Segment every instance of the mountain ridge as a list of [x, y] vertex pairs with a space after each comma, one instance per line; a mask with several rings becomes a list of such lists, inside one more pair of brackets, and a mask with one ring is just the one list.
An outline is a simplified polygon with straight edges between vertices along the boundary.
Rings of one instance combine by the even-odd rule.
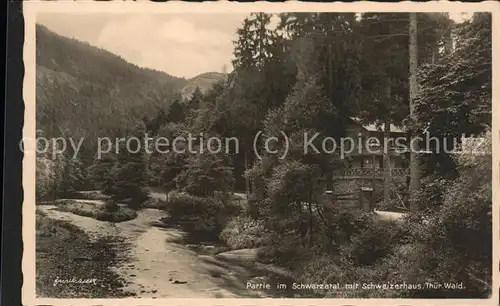
[[109, 51], [78, 40], [60, 35], [41, 25], [36, 25], [36, 109], [37, 129], [42, 131], [44, 137], [70, 136], [77, 139], [83, 137], [90, 140], [90, 147], [94, 146], [98, 137], [120, 137], [129, 132], [146, 117], [152, 118], [162, 109], [167, 111], [174, 101], [182, 101], [183, 94], [190, 94], [198, 86], [204, 92], [208, 91], [216, 82], [225, 79], [225, 75], [217, 72], [207, 72], [189, 79], [176, 77], [164, 72], [148, 68], [142, 68]]
[[[36, 111], [37, 129], [46, 137], [71, 137], [75, 139], [84, 138], [88, 150], [93, 153], [98, 137], [108, 137], [112, 139], [126, 135], [147, 116], [152, 117], [161, 109], [168, 109], [172, 102], [181, 99], [179, 92], [187, 83], [187, 79], [175, 77], [163, 72], [141, 67], [128, 62], [119, 56], [101, 48], [95, 47], [88, 43], [54, 33], [44, 26], [36, 25]], [[84, 157], [91, 159], [90, 155]]]
[[216, 83], [223, 82], [227, 80], [228, 75], [224, 73], [214, 72], [205, 72], [191, 78], [187, 79], [187, 85], [181, 89], [181, 94], [184, 99], [189, 99], [193, 93], [197, 86], [203, 94], [207, 93]]

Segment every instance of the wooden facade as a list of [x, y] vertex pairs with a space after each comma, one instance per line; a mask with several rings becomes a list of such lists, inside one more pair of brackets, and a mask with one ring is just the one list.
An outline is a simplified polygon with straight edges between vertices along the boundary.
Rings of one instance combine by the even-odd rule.
[[[341, 162], [342, 166], [335, 169], [333, 173], [333, 192], [336, 194], [347, 194], [345, 193], [358, 194], [362, 190], [368, 188], [372, 189], [374, 201], [378, 202], [389, 194], [383, 189], [406, 186], [409, 173], [409, 155], [403, 146], [406, 144], [406, 133], [400, 128], [391, 124], [387, 139], [391, 139], [386, 149], [384, 149], [384, 126], [379, 127], [373, 124], [362, 124], [357, 118], [351, 118], [352, 123], [348, 130], [347, 136], [354, 141], [355, 145], [344, 152]], [[388, 168], [384, 170], [384, 156], [388, 159]], [[400, 203], [405, 201], [398, 195]]]

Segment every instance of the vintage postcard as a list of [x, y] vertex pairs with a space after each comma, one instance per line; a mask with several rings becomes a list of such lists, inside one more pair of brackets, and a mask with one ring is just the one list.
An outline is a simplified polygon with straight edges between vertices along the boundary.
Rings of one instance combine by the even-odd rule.
[[498, 305], [498, 204], [499, 169], [498, 148], [498, 99], [499, 51], [499, 5], [495, 1], [471, 4], [442, 2], [424, 3], [235, 3], [33, 1], [22, 3], [25, 26], [24, 59], [25, 122], [22, 139], [24, 200], [23, 207], [23, 305], [33, 305]]

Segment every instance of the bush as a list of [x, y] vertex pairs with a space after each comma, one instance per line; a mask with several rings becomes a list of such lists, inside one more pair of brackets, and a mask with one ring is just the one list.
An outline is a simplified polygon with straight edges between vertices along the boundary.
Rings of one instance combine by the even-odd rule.
[[253, 218], [260, 218], [260, 208], [264, 205], [261, 205], [260, 201], [256, 200], [252, 195], [247, 201], [247, 213]]
[[99, 200], [108, 200], [110, 197], [106, 195], [104, 195], [101, 191], [97, 190], [93, 190], [95, 191], [79, 191], [74, 194], [73, 198], [76, 199]]
[[[426, 260], [421, 252], [422, 246], [414, 243], [413, 244], [397, 245], [392, 245], [391, 250], [388, 254], [380, 258], [371, 265], [361, 266], [354, 265], [350, 262], [346, 262], [333, 255], [318, 255], [311, 258], [304, 262], [301, 268], [296, 270], [296, 275], [297, 279], [304, 283], [331, 283], [350, 284], [354, 283], [379, 284], [385, 283], [400, 284], [414, 284], [423, 283], [428, 280], [419, 267], [419, 263]], [[361, 288], [355, 289], [343, 289], [326, 292], [317, 289], [316, 293], [323, 297], [330, 298], [398, 298], [411, 297], [416, 291], [411, 289], [377, 290], [368, 290]]]
[[[396, 224], [375, 220], [372, 215], [356, 211], [345, 211], [330, 214], [325, 221], [329, 223], [327, 227], [318, 217], [313, 216], [313, 231], [309, 237], [304, 235], [303, 227], [308, 225], [308, 215], [285, 219], [277, 217], [274, 221], [276, 227], [271, 226], [273, 235], [260, 242], [265, 246], [258, 252], [259, 260], [263, 262], [271, 262], [284, 265], [293, 269], [301, 265], [312, 257], [321, 256], [330, 256], [336, 259], [340, 265], [341, 254], [348, 265], [365, 265], [373, 263], [390, 252], [391, 246], [401, 240], [402, 234]], [[286, 235], [283, 235], [283, 229], [286, 229]], [[311, 244], [307, 243], [311, 238]]]
[[202, 232], [211, 233], [218, 236], [219, 234], [227, 223], [229, 216], [229, 212], [234, 211], [234, 207], [230, 204], [224, 203], [219, 200], [212, 198], [204, 198], [181, 193], [172, 193], [169, 197], [167, 204], [166, 211], [169, 216], [168, 221], [172, 223], [178, 224], [185, 230], [191, 232]]
[[[441, 210], [431, 217], [427, 225], [420, 229], [423, 233], [417, 233], [422, 237], [423, 253], [427, 259], [420, 267], [433, 282], [463, 282], [466, 289], [459, 292], [444, 291], [422, 292], [421, 294], [427, 297], [450, 297], [458, 294], [472, 298], [483, 298], [488, 296], [491, 290], [492, 238], [491, 205], [491, 185], [483, 188], [487, 190], [472, 193], [450, 202], [445, 202]], [[449, 192], [458, 193], [457, 189]]]
[[47, 157], [37, 154], [36, 161], [36, 186], [35, 190], [36, 196], [37, 201], [41, 200], [45, 200], [54, 199], [57, 186], [58, 182], [57, 178], [61, 175], [62, 171], [60, 164]]
[[107, 212], [115, 212], [119, 210], [120, 208], [120, 207], [114, 200], [110, 199], [109, 199], [107, 200], [106, 200], [104, 205], [103, 210]]
[[[491, 294], [492, 238], [492, 214], [491, 155], [462, 154], [457, 157], [459, 176], [455, 179], [438, 188], [439, 198], [429, 198], [436, 202], [433, 208], [418, 214], [413, 214], [407, 217], [403, 226], [413, 241], [413, 257], [399, 256], [405, 260], [398, 259], [396, 252], [392, 259], [395, 266], [400, 266], [394, 269], [404, 280], [405, 271], [410, 268], [414, 269], [413, 273], [407, 276], [431, 282], [463, 282], [466, 289], [462, 290], [445, 290], [419, 291], [407, 292], [410, 297], [426, 297], [439, 298], [454, 297], [485, 298]], [[491, 140], [487, 133], [486, 137], [490, 142], [486, 142], [485, 153], [491, 152]], [[430, 189], [426, 187], [422, 192], [423, 194]]]
[[331, 219], [332, 227], [335, 232], [335, 237], [333, 237], [338, 244], [342, 244], [351, 240], [351, 237], [361, 232], [369, 226], [369, 224], [373, 223], [374, 221], [371, 215], [359, 211], [349, 210], [347, 211], [342, 211], [334, 215]]
[[257, 253], [257, 261], [264, 263], [271, 263], [288, 268], [294, 269], [301, 265], [306, 259], [311, 257], [312, 251], [303, 245], [299, 234], [291, 232], [284, 237], [274, 233], [270, 236], [268, 244], [260, 248]]
[[80, 216], [89, 217], [101, 221], [118, 222], [122, 222], [134, 219], [137, 217], [137, 213], [135, 210], [125, 207], [121, 207], [113, 201], [109, 200], [104, 205], [92, 203], [79, 202], [70, 200], [65, 200], [58, 203], [64, 205], [58, 205], [58, 210], [72, 213]]
[[398, 242], [399, 234], [398, 226], [390, 222], [375, 221], [371, 219], [361, 231], [353, 235], [350, 242], [342, 246], [340, 251], [342, 260], [343, 261], [348, 264], [352, 264], [357, 266], [372, 265], [380, 259], [388, 255], [391, 251], [393, 246]]
[[166, 209], [168, 204], [166, 200], [159, 199], [157, 198], [151, 197], [140, 205], [143, 208], [160, 209], [164, 210]]
[[95, 219], [101, 221], [105, 221], [117, 223], [132, 220], [136, 218], [138, 213], [134, 210], [129, 208], [123, 207], [119, 207], [119, 210], [114, 212], [109, 212], [104, 210], [96, 211], [94, 212], [93, 217]]
[[213, 154], [197, 154], [188, 157], [186, 165], [182, 171], [177, 177], [181, 187], [181, 190], [194, 195], [202, 197], [205, 196], [213, 196], [216, 190], [226, 192], [230, 191], [234, 181], [233, 173], [226, 156]]
[[422, 185], [421, 189], [417, 192], [415, 200], [418, 204], [418, 207], [423, 211], [435, 210], [439, 208], [443, 203], [445, 194], [448, 187], [450, 183], [449, 181], [435, 176], [431, 176], [426, 178], [422, 181]]
[[139, 210], [143, 208], [144, 208], [144, 204], [148, 202], [149, 198], [144, 198], [141, 200], [136, 199], [132, 198], [125, 198], [113, 197], [112, 199], [116, 200], [114, 201], [118, 201], [122, 204], [124, 204], [131, 209], [135, 210]]
[[220, 234], [220, 239], [233, 249], [253, 248], [263, 246], [268, 241], [269, 237], [268, 238], [269, 232], [264, 227], [263, 220], [256, 220], [246, 216], [239, 216], [232, 219]]
[[[403, 283], [403, 281], [399, 282], [395, 282], [387, 279], [388, 274], [387, 265], [383, 262], [374, 266], [362, 267], [339, 264], [338, 260], [334, 257], [326, 255], [322, 255], [313, 258], [304, 263], [302, 267], [296, 271], [296, 278], [303, 283], [329, 283], [333, 284], [338, 283], [342, 286], [346, 284], [363, 283], [367, 284], [371, 283], [376, 284], [380, 284], [388, 282], [395, 283]], [[370, 290], [364, 289], [360, 286], [359, 288], [341, 288], [337, 290], [313, 290], [313, 293], [324, 298], [396, 298], [399, 290]]]
[[[62, 206], [66, 206], [78, 204], [79, 202], [75, 200], [71, 199], [57, 199], [53, 201], [52, 200], [52, 204], [58, 206], [58, 207]], [[81, 202], [79, 203], [86, 204], [86, 202], [85, 202]]]
[[309, 283], [334, 283], [342, 281], [341, 278], [342, 271], [341, 270], [338, 262], [333, 256], [327, 255], [321, 255], [309, 260], [305, 262], [303, 266], [298, 269], [296, 273], [301, 281]]

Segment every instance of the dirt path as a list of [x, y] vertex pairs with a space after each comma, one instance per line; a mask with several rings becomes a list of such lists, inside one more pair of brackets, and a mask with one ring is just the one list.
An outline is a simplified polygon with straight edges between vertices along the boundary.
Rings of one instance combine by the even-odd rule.
[[181, 245], [173, 243], [184, 235], [180, 230], [160, 228], [152, 226], [151, 222], [158, 221], [164, 214], [161, 210], [153, 209], [145, 209], [140, 211], [136, 219], [120, 223], [105, 222], [64, 212], [53, 210], [54, 206], [39, 206], [39, 209], [46, 213], [49, 218], [69, 221], [82, 229], [93, 239], [109, 235], [124, 238], [125, 242], [121, 256], [128, 259], [118, 266], [112, 269], [129, 281], [123, 290], [134, 293], [139, 297], [152, 298], [185, 297], [214, 298], [265, 296], [272, 296], [271, 292], [246, 289], [247, 281], [263, 274], [263, 273], [245, 265], [210, 256], [199, 255]]
[[402, 222], [403, 219], [405, 215], [404, 213], [397, 212], [381, 211], [377, 211], [376, 209], [375, 213], [380, 219], [384, 220]]

